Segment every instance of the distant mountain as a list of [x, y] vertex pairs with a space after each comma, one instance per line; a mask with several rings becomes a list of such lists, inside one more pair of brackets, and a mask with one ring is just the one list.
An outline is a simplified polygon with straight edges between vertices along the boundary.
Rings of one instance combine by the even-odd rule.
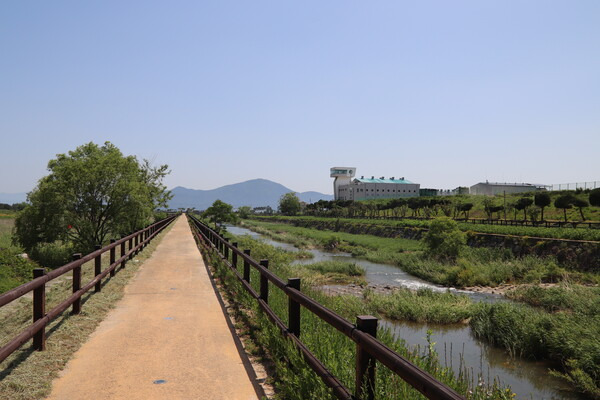
[[[286, 193], [294, 191], [278, 183], [264, 179], [255, 179], [210, 190], [198, 190], [190, 189], [178, 186], [171, 190], [173, 197], [169, 204], [169, 208], [189, 208], [194, 207], [199, 210], [207, 209], [217, 199], [230, 204], [236, 208], [242, 206], [258, 207], [263, 206], [269, 206], [276, 210], [280, 197]], [[315, 202], [319, 200], [332, 200], [334, 196], [311, 191], [297, 194], [300, 200], [307, 202]]]
[[12, 204], [24, 202], [26, 201], [27, 195], [26, 193], [0, 193], [0, 203], [8, 204]]

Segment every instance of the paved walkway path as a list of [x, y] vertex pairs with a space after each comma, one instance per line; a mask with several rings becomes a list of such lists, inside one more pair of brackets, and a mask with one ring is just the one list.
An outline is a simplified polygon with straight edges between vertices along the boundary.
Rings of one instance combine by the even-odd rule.
[[54, 381], [50, 400], [110, 399], [222, 399], [235, 400], [257, 399], [256, 393], [247, 374], [193, 238], [185, 217], [180, 217], [149, 259], [143, 265], [127, 288], [123, 298], [69, 363], [65, 371]]

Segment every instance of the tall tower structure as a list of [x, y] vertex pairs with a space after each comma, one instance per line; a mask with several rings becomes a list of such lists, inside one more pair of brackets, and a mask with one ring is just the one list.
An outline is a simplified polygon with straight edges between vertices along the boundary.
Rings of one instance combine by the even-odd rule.
[[339, 193], [338, 188], [343, 185], [347, 185], [350, 184], [352, 179], [355, 175], [356, 167], [332, 167], [330, 170], [330, 177], [335, 178], [333, 183], [334, 193], [334, 199], [337, 200], [339, 199]]

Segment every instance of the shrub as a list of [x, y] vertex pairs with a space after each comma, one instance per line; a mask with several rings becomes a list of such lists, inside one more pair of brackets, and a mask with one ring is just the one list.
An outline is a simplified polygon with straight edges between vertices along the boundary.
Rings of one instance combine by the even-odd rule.
[[48, 268], [55, 268], [63, 265], [69, 262], [74, 251], [72, 247], [61, 242], [44, 243], [39, 243], [32, 248], [29, 254], [30, 257], [41, 265]]
[[3, 293], [32, 279], [32, 270], [38, 266], [35, 263], [23, 257], [16, 251], [12, 249], [0, 249], [0, 293]]
[[460, 231], [456, 222], [448, 217], [441, 217], [432, 221], [429, 227], [429, 231], [424, 236], [422, 240], [426, 247], [429, 254], [439, 259], [447, 259], [454, 260], [460, 255], [466, 244], [466, 237], [464, 233]]

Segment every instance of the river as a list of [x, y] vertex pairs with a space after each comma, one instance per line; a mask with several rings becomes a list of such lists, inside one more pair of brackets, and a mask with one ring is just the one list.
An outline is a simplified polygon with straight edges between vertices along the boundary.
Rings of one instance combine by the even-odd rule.
[[[510, 357], [504, 350], [487, 344], [475, 338], [467, 324], [443, 325], [397, 321], [382, 320], [381, 324], [391, 330], [395, 336], [404, 340], [408, 346], [426, 349], [427, 345], [426, 337], [428, 328], [433, 331], [432, 340], [443, 364], [451, 366], [456, 373], [464, 367], [476, 381], [480, 375], [487, 383], [497, 378], [501, 384], [510, 386], [519, 399], [538, 399], [551, 400], [566, 399], [581, 400], [583, 397], [568, 390], [569, 386], [563, 381], [548, 374], [548, 363]], [[365, 269], [368, 284], [404, 287], [412, 289], [427, 288], [437, 291], [449, 291], [467, 295], [475, 301], [495, 302], [500, 301], [508, 301], [499, 295], [459, 290], [433, 284], [408, 274], [395, 266], [372, 262], [353, 257], [347, 253], [330, 252], [317, 249], [311, 249], [314, 258], [296, 260], [294, 264], [305, 264], [329, 260], [351, 260]], [[248, 235], [276, 247], [289, 251], [299, 250], [289, 243], [279, 242], [248, 229], [236, 226], [228, 226], [227, 231], [234, 235]]]

